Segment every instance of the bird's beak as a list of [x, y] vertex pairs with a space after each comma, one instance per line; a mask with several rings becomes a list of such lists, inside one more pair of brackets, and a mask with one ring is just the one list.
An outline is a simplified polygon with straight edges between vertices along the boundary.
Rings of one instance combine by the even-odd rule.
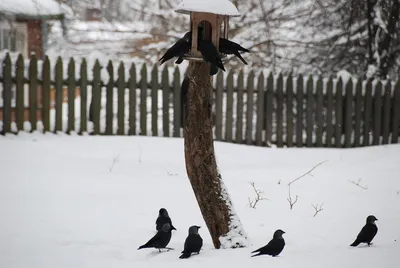
[[174, 227], [172, 227], [171, 230], [178, 230]]
[[287, 232], [283, 231], [283, 235], [284, 234]]
[[198, 229], [202, 228], [200, 227], [202, 226], [197, 226]]

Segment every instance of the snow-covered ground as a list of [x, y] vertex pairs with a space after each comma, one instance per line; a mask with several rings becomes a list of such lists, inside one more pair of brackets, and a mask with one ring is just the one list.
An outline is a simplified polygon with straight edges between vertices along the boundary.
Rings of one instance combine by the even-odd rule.
[[[0, 267], [9, 268], [71, 268], [178, 267], [296, 267], [353, 268], [400, 267], [400, 145], [393, 145], [355, 149], [284, 149], [253, 147], [216, 142], [215, 146], [219, 167], [241, 221], [250, 239], [251, 247], [241, 249], [215, 250], [186, 175], [183, 150], [183, 139], [139, 137], [103, 137], [21, 133], [0, 138]], [[167, 207], [175, 228], [169, 246], [176, 250], [160, 253], [153, 249], [137, 250], [138, 246], [146, 242], [155, 232], [155, 221], [160, 207]], [[186, 260], [179, 259], [188, 227], [193, 224], [203, 226], [200, 233], [204, 240], [203, 252]], [[250, 258], [250, 252], [267, 243], [277, 228], [285, 230], [286, 247], [277, 259], [267, 256]], [[370, 213], [380, 219], [377, 223], [379, 230], [372, 247], [349, 248]], [[298, 201], [290, 211], [288, 200], [288, 183], [305, 173], [322, 161], [327, 161], [291, 185], [292, 198], [298, 195]], [[260, 201], [254, 210], [247, 203], [256, 196], [249, 182], [254, 182], [257, 188], [264, 191], [265, 200]], [[323, 209], [314, 217], [314, 206], [323, 204]]]

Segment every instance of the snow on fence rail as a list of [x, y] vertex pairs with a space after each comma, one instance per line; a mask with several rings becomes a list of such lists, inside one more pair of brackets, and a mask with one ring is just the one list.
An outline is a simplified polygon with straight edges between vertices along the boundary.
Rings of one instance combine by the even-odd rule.
[[[262, 71], [257, 75], [252, 71], [245, 75], [242, 69], [238, 72], [219, 73], [214, 81], [215, 89], [213, 108], [214, 120], [214, 135], [216, 140], [260, 146], [317, 147], [355, 147], [399, 142], [400, 122], [400, 80], [390, 81], [313, 77], [273, 75], [271, 72], [266, 78]], [[97, 60], [90, 71], [85, 60], [80, 63], [78, 76], [74, 60], [68, 61], [66, 76], [63, 70], [64, 63], [59, 59], [53, 69], [48, 58], [38, 67], [37, 61], [34, 57], [30, 59], [28, 76], [24, 75], [24, 62], [21, 56], [13, 65], [8, 54], [3, 61], [1, 78], [2, 92], [0, 99], [0, 129], [3, 134], [21, 131], [66, 132], [89, 133], [95, 135], [144, 135], [181, 137], [183, 124], [180, 85], [183, 78], [178, 68], [173, 71], [166, 67], [159, 71], [157, 66], [153, 66], [150, 72], [145, 64], [137, 73], [135, 64], [126, 67], [120, 63], [117, 69], [111, 61], [105, 68], [108, 74], [106, 80], [101, 74], [102, 68]]]

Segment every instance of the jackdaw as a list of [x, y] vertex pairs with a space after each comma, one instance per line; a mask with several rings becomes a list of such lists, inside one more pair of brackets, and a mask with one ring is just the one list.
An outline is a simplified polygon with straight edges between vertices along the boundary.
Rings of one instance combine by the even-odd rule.
[[192, 33], [193, 32], [189, 31], [171, 47], [167, 50], [165, 54], [159, 59], [161, 65], [165, 62], [175, 57], [179, 57], [176, 63], [180, 64], [183, 60], [183, 56], [190, 51], [192, 42]]
[[145, 244], [139, 247], [138, 250], [140, 249], [147, 248], [157, 248], [161, 253], [160, 249], [165, 248], [169, 250], [172, 249], [166, 247], [170, 241], [171, 239], [171, 233], [172, 231], [171, 226], [169, 223], [165, 223], [159, 231]]
[[214, 75], [218, 72], [218, 68], [219, 68], [224, 71], [225, 71], [225, 69], [222, 62], [221, 56], [218, 51], [217, 49], [211, 41], [206, 41], [202, 39], [198, 40], [198, 51], [200, 51], [204, 61], [207, 63], [211, 63], [210, 71], [210, 75]]
[[200, 251], [203, 244], [203, 241], [201, 237], [198, 233], [199, 228], [202, 228], [199, 226], [191, 226], [188, 231], [188, 236], [185, 241], [184, 245], [184, 249], [181, 253], [183, 254], [178, 258], [184, 259], [182, 258], [189, 258], [193, 252], [199, 254]]
[[229, 55], [233, 54], [234, 55], [238, 57], [243, 63], [247, 65], [247, 62], [244, 60], [239, 51], [244, 52], [250, 52], [249, 50], [236, 43], [224, 38], [220, 38], [219, 41], [219, 52], [222, 53]]
[[366, 220], [366, 223], [358, 235], [356, 239], [350, 246], [356, 247], [357, 246], [361, 243], [367, 243], [369, 247], [372, 243], [371, 242], [377, 233], [378, 229], [375, 223], [378, 219], [374, 216], [373, 215], [369, 215]]
[[250, 257], [253, 257], [266, 254], [274, 257], [280, 254], [285, 246], [285, 242], [282, 236], [285, 232], [279, 229], [274, 232], [273, 238], [267, 245], [256, 250], [250, 253], [258, 253]]
[[165, 223], [169, 223], [169, 226], [170, 224], [172, 230], [177, 230], [172, 224], [172, 222], [166, 209], [165, 208], [161, 208], [159, 211], [159, 213], [158, 217], [156, 221], [156, 230], [158, 231], [162, 228]]

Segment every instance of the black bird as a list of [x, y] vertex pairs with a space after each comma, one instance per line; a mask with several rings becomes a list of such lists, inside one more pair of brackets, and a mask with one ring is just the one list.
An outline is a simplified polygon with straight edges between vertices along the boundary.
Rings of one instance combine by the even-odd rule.
[[170, 224], [172, 230], [176, 230], [176, 229], [172, 224], [172, 222], [166, 209], [165, 208], [161, 208], [159, 211], [159, 213], [158, 217], [156, 221], [156, 229], [157, 231], [161, 230], [161, 229], [165, 223], [169, 223], [169, 226]]
[[252, 256], [253, 257], [266, 254], [274, 257], [280, 254], [285, 246], [285, 242], [282, 236], [285, 232], [279, 229], [274, 232], [273, 238], [267, 245], [256, 250], [250, 253], [258, 253]]
[[356, 239], [350, 246], [356, 247], [357, 246], [361, 243], [367, 243], [369, 247], [372, 243], [371, 242], [377, 233], [378, 229], [374, 221], [378, 221], [376, 217], [372, 215], [369, 215], [366, 220], [366, 223], [358, 235]]
[[225, 71], [225, 69], [222, 62], [221, 57], [218, 51], [214, 45], [211, 41], [207, 41], [200, 39], [198, 41], [198, 50], [201, 54], [205, 62], [210, 63], [211, 63], [210, 74], [210, 75], [214, 75], [218, 72], [218, 68], [223, 69], [221, 70]]
[[170, 241], [171, 239], [171, 233], [172, 231], [171, 226], [169, 223], [165, 223], [159, 231], [145, 244], [139, 247], [138, 250], [140, 249], [147, 248], [157, 248], [161, 253], [160, 249], [165, 248], [169, 250], [172, 249], [166, 247]]
[[219, 52], [225, 54], [230, 55], [232, 54], [238, 57], [243, 63], [247, 65], [247, 62], [244, 60], [239, 51], [244, 52], [250, 52], [249, 50], [236, 43], [224, 38], [220, 38], [219, 41]]
[[183, 55], [184, 55], [189, 52], [191, 48], [192, 38], [192, 33], [193, 32], [189, 31], [171, 47], [167, 50], [165, 54], [159, 59], [161, 65], [165, 62], [175, 57], [179, 57], [176, 63], [180, 64], [183, 60]]
[[199, 226], [191, 226], [188, 231], [188, 236], [185, 241], [184, 245], [184, 249], [181, 253], [183, 254], [178, 258], [184, 259], [182, 258], [189, 258], [193, 252], [199, 254], [200, 251], [203, 244], [203, 241], [201, 237], [198, 233], [199, 228], [202, 228]]

